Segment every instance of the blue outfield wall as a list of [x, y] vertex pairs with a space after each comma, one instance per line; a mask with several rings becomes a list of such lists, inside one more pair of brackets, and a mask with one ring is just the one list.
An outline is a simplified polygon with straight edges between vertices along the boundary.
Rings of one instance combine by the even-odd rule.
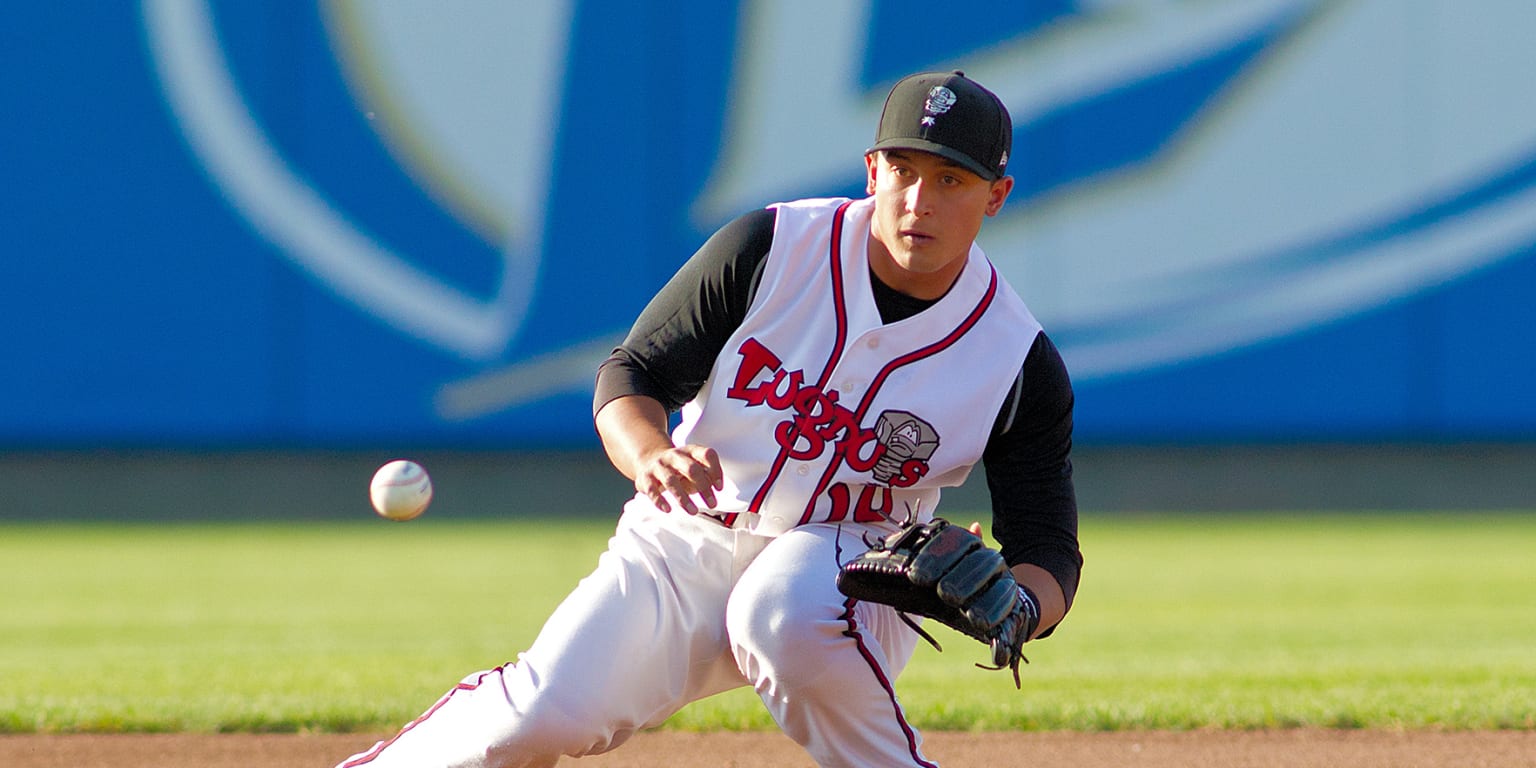
[[862, 195], [862, 159], [889, 84], [909, 70], [962, 68], [1000, 93], [1015, 115], [1014, 196], [980, 241], [1061, 346], [1078, 388], [1078, 439], [1085, 444], [1319, 441], [1530, 441], [1536, 433], [1536, 359], [1525, 340], [1536, 323], [1536, 103], [1524, 97], [1536, 60], [1536, 5], [1255, 0], [1229, 3], [982, 3], [987, 25], [948, 25], [908, 0], [667, 4], [580, 2], [71, 2], [13, 6], [0, 27], [0, 248], [8, 277], [0, 285], [8, 332], [0, 398], [0, 445], [12, 448], [582, 448], [596, 445], [588, 411], [593, 370], [650, 295], [714, 228], [752, 207], [807, 195]]

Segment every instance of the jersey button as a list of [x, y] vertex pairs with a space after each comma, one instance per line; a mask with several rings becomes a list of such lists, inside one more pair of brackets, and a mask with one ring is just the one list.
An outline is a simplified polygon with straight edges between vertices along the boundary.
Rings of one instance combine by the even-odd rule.
[[869, 349], [877, 349], [879, 346], [879, 342], [878, 338], [871, 338], [867, 340], [866, 344]]
[[796, 470], [797, 474], [804, 476], [808, 474], [809, 470], [808, 465], [802, 463], [797, 466]]

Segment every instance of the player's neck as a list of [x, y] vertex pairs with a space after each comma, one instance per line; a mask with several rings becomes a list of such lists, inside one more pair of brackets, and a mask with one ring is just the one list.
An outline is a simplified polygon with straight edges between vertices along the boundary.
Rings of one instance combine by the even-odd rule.
[[873, 298], [878, 313], [883, 324], [895, 323], [916, 315], [937, 303], [938, 299], [919, 299], [897, 291], [887, 285], [870, 268], [869, 273]]
[[867, 244], [869, 271], [884, 285], [894, 291], [920, 300], [935, 301], [943, 297], [957, 281], [968, 260], [964, 255], [947, 261], [942, 268], [933, 271], [919, 272], [904, 267], [872, 229]]

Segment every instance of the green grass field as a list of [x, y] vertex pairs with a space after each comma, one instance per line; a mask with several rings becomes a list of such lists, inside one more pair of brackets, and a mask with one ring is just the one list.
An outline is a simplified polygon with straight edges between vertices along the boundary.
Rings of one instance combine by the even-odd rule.
[[[946, 631], [942, 654], [923, 647], [899, 685], [913, 720], [931, 730], [1329, 727], [1485, 729], [1536, 728], [1536, 514], [1445, 514], [1441, 515], [1085, 516], [1083, 534], [1087, 565], [1078, 605], [1054, 638], [1028, 646], [1024, 692], [1014, 691], [1009, 675], [976, 669], [981, 646]], [[531, 641], [545, 615], [592, 566], [612, 526], [606, 521], [460, 522], [429, 516], [414, 523], [239, 525], [2, 525], [0, 537], [0, 732], [129, 731], [387, 731], [416, 715], [465, 674], [510, 660]], [[686, 708], [667, 727], [698, 729], [772, 727], [753, 695], [739, 690]]]

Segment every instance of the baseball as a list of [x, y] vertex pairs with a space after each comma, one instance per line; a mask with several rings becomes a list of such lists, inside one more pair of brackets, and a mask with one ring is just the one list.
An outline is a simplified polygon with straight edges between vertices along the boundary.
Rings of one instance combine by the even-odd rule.
[[412, 461], [402, 459], [390, 461], [379, 468], [373, 477], [370, 486], [370, 498], [373, 508], [381, 517], [396, 521], [406, 521], [414, 519], [423, 513], [432, 499], [433, 491], [430, 477], [420, 465]]

